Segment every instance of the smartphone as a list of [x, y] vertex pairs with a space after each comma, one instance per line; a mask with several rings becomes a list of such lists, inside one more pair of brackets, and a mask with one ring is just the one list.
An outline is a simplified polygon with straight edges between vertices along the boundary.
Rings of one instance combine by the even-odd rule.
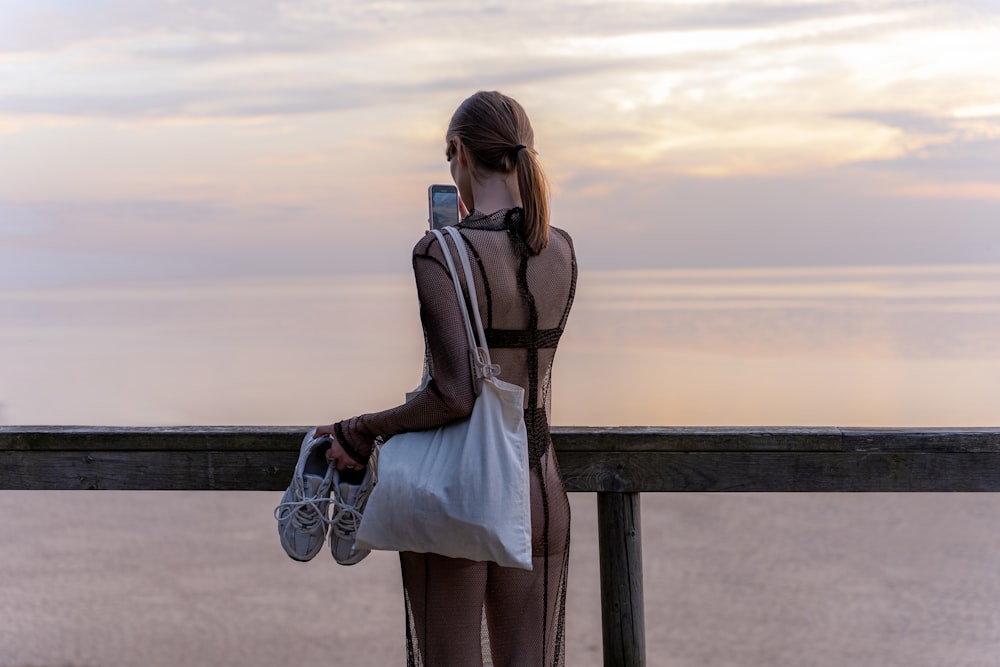
[[429, 221], [430, 229], [440, 229], [444, 227], [457, 225], [459, 221], [458, 194], [456, 186], [452, 185], [433, 184], [428, 187]]

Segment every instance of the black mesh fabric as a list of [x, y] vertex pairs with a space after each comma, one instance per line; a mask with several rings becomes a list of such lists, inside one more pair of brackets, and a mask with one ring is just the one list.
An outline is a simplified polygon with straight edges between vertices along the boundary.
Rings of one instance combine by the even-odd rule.
[[[525, 411], [531, 467], [532, 572], [431, 554], [400, 553], [407, 621], [406, 633], [409, 666], [558, 666], [564, 664], [564, 627], [570, 517], [569, 504], [552, 448], [549, 427], [551, 365], [575, 295], [577, 268], [572, 242], [567, 233], [552, 227], [547, 248], [533, 256], [520, 233], [521, 209], [513, 208], [486, 215], [473, 211], [459, 226], [473, 264], [478, 301], [493, 362], [501, 366], [500, 379], [525, 387]], [[414, 248], [413, 261], [431, 380], [421, 392], [401, 406], [339, 422], [339, 432], [362, 461], [367, 458], [377, 435], [386, 438], [401, 432], [433, 428], [470, 415], [475, 399], [466, 333], [448, 269], [437, 238], [428, 233]]]

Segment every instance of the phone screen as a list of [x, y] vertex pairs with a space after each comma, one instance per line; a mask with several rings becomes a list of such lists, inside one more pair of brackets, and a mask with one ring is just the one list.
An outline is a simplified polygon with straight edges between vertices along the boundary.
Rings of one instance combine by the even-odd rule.
[[458, 224], [458, 195], [457, 188], [453, 185], [437, 185], [430, 185], [428, 190], [429, 200], [429, 216], [431, 228], [438, 229], [448, 226], [452, 226]]

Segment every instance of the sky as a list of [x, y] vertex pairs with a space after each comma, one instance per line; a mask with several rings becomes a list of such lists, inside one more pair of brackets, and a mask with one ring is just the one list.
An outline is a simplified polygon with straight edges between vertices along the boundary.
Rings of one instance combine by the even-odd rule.
[[623, 269], [994, 264], [1000, 259], [1000, 7], [993, 0], [829, 2], [578, 1], [526, 2], [163, 0], [0, 0], [0, 288], [21, 289], [64, 284], [407, 272], [409, 250], [426, 225], [426, 185], [449, 180], [442, 139], [450, 115], [463, 98], [479, 89], [499, 89], [521, 100], [534, 122], [539, 154], [552, 184], [554, 223], [573, 233], [583, 269]]
[[309, 423], [394, 405], [419, 374], [420, 340], [409, 254], [427, 226], [427, 185], [449, 182], [443, 136], [454, 108], [477, 89], [498, 89], [521, 100], [533, 121], [538, 152], [551, 182], [553, 223], [572, 233], [581, 271], [573, 322], [560, 349], [553, 423], [688, 424], [995, 425], [1000, 362], [995, 341], [1000, 307], [1000, 6], [996, 0], [822, 2], [588, 1], [502, 2], [259, 0], [0, 0], [0, 423]]

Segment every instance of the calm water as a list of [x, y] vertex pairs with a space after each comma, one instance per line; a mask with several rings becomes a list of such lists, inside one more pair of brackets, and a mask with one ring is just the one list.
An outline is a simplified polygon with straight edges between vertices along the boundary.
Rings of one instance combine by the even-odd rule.
[[[682, 425], [993, 426], [1000, 423], [1000, 333], [1000, 265], [984, 266], [820, 268], [806, 269], [584, 272], [567, 334], [555, 363], [553, 423], [567, 425]], [[412, 277], [403, 275], [268, 279], [255, 281], [120, 285], [0, 290], [0, 423], [17, 424], [175, 425], [180, 424], [313, 424], [395, 405], [419, 378], [422, 349]]]

